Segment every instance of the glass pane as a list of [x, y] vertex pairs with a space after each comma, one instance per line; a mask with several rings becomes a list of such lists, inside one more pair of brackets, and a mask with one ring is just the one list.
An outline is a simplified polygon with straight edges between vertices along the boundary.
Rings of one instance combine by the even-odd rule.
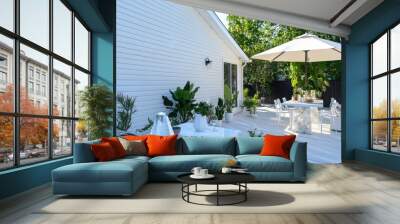
[[373, 149], [385, 151], [387, 151], [387, 121], [373, 121], [372, 124], [372, 133]]
[[385, 34], [374, 43], [373, 43], [372, 47], [373, 53], [372, 57], [373, 63], [372, 62], [373, 72], [373, 76], [380, 74], [387, 71], [387, 34]]
[[80, 70], [75, 69], [75, 117], [80, 117], [81, 112], [80, 101], [80, 97], [81, 93], [89, 84], [89, 75], [80, 71]]
[[86, 122], [83, 120], [79, 120], [75, 122], [75, 143], [80, 142], [84, 142], [88, 140], [88, 131]]
[[86, 69], [89, 69], [89, 33], [86, 29], [76, 17], [75, 20], [75, 63]]
[[48, 119], [40, 118], [21, 117], [20, 120], [20, 163], [25, 164], [32, 163], [49, 159], [48, 146]]
[[53, 62], [53, 114], [57, 116], [68, 117], [72, 117], [72, 76], [71, 74], [72, 70], [71, 66], [65, 64], [59, 61], [54, 59]]
[[13, 145], [13, 118], [9, 116], [0, 116], [0, 166], [0, 170], [3, 169], [7, 168], [12, 167], [14, 162]]
[[224, 63], [224, 84], [230, 87], [230, 64], [228, 63]]
[[[236, 93], [237, 91], [237, 65], [233, 64], [232, 65], [232, 86], [231, 88], [233, 93]], [[239, 106], [237, 104], [237, 97], [235, 100], [235, 106]]]
[[70, 60], [71, 60], [72, 42], [71, 44], [72, 34], [72, 21], [71, 23], [72, 16], [72, 12], [59, 0], [54, 0], [53, 3], [53, 51], [58, 54]]
[[13, 25], [14, 27], [13, 19], [14, 15], [14, 11], [13, 0], [1, 0], [0, 3], [0, 26], [9, 30], [12, 31], [14, 30]]
[[13, 40], [2, 35], [0, 35], [0, 112], [13, 112], [14, 102], [14, 90], [13, 55]]
[[53, 142], [53, 156], [55, 157], [59, 157], [69, 155], [73, 154], [72, 153], [72, 121], [70, 120], [53, 120], [53, 136], [52, 134]]
[[391, 75], [391, 116], [394, 117], [400, 118], [400, 88], [399, 90], [400, 82], [400, 72]]
[[391, 30], [391, 69], [394, 69], [400, 67], [400, 25], [397, 25], [396, 27]]
[[20, 32], [22, 36], [31, 41], [47, 49], [49, 45], [49, 0], [20, 0]]
[[373, 113], [372, 118], [376, 119], [377, 118], [387, 118], [387, 77], [385, 77], [387, 76], [376, 79], [373, 80], [373, 90], [372, 97], [373, 97], [372, 101], [373, 109]]
[[48, 113], [49, 100], [48, 85], [48, 65], [49, 57], [46, 55], [26, 46], [21, 43], [21, 47], [20, 72], [20, 80], [21, 84], [20, 91], [20, 105], [21, 113], [30, 114], [34, 114], [47, 115]]
[[393, 152], [400, 153], [400, 120], [395, 120], [391, 121], [391, 151]]

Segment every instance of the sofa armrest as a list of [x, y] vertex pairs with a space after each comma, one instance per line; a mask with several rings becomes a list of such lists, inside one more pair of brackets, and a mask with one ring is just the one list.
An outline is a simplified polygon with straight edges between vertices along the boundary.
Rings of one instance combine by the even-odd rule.
[[305, 142], [294, 142], [291, 148], [290, 155], [290, 159], [293, 163], [294, 168], [293, 175], [295, 181], [304, 181], [306, 180], [307, 166], [307, 143]]
[[80, 163], [95, 162], [96, 160], [91, 150], [91, 145], [94, 144], [99, 143], [99, 141], [90, 141], [92, 142], [77, 143], [74, 145], [73, 162], [74, 163]]

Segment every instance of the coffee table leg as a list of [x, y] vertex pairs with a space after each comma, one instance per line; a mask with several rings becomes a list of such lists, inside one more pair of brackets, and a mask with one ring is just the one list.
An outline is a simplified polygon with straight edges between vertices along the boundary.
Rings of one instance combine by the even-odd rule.
[[248, 190], [247, 187], [247, 183], [245, 183], [245, 201], [247, 201], [247, 194]]
[[217, 206], [219, 206], [219, 184], [217, 184]]

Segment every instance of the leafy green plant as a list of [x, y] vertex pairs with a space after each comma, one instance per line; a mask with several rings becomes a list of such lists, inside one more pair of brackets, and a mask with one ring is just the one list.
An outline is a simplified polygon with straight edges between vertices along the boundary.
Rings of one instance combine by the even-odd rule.
[[213, 105], [206, 102], [204, 101], [200, 101], [202, 102], [198, 103], [195, 109], [195, 112], [202, 115], [202, 116], [206, 116], [208, 117], [212, 115], [213, 113]]
[[244, 97], [243, 104], [243, 105], [250, 114], [251, 115], [255, 114], [256, 113], [256, 109], [257, 107], [260, 103], [260, 98], [258, 92], [253, 96], [254, 97], [249, 96], [249, 91], [246, 87], [243, 92]]
[[148, 123], [142, 128], [141, 129], [137, 129], [136, 131], [142, 133], [140, 132], [145, 132], [151, 129], [154, 123], [154, 121], [152, 119], [148, 118]]
[[222, 120], [224, 115], [225, 110], [225, 106], [224, 102], [222, 98], [218, 98], [218, 102], [216, 107], [215, 108], [215, 113], [218, 120]]
[[168, 115], [173, 125], [184, 123], [188, 121], [193, 118], [193, 112], [196, 107], [195, 96], [198, 91], [199, 87], [194, 87], [194, 84], [188, 81], [183, 88], [177, 87], [174, 91], [170, 90], [170, 92], [172, 99], [171, 99], [166, 96], [162, 96], [164, 106], [170, 111]]
[[235, 104], [237, 99], [238, 93], [237, 91], [233, 93], [232, 92], [231, 88], [227, 85], [225, 83], [224, 88], [224, 97], [226, 112], [228, 113], [232, 113], [232, 110]]
[[126, 132], [131, 128], [132, 124], [132, 116], [136, 111], [135, 106], [136, 98], [131, 96], [125, 95], [121, 93], [117, 95], [118, 108], [117, 117], [117, 129]]
[[82, 113], [82, 117], [85, 121], [87, 125], [89, 134], [89, 139], [95, 139], [106, 136], [110, 135], [109, 131], [112, 127], [113, 105], [113, 94], [111, 90], [107, 87], [103, 85], [98, 85], [96, 84], [90, 87], [86, 87], [80, 94], [80, 105], [83, 109]]

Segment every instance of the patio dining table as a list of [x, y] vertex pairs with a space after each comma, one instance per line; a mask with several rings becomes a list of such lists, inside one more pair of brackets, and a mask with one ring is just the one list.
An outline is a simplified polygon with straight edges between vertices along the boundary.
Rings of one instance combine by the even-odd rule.
[[290, 130], [295, 131], [301, 133], [311, 134], [312, 130], [312, 120], [318, 119], [319, 115], [319, 109], [323, 109], [323, 104], [322, 100], [317, 100], [313, 102], [304, 102], [290, 100], [281, 104], [287, 107], [290, 115], [290, 119], [289, 128]]

